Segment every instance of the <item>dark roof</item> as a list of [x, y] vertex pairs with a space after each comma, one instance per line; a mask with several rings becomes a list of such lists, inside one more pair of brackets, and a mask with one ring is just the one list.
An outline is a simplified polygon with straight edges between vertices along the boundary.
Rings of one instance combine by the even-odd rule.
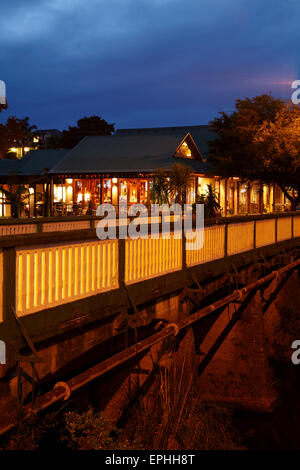
[[[156, 171], [159, 168], [169, 168], [176, 161], [183, 163], [196, 172], [204, 172], [205, 162], [202, 161], [200, 153], [189, 135], [184, 134], [180, 136], [174, 135], [135, 135], [94, 136], [86, 137], [73, 149], [52, 169], [51, 173], [60, 174], [101, 173], [108, 173], [113, 172], [117, 173], [148, 172]], [[193, 146], [197, 159], [174, 157], [175, 152], [185, 137], [190, 140], [189, 144]]]
[[12, 159], [0, 159], [0, 175], [6, 175], [17, 174], [20, 170], [20, 160]]
[[116, 136], [121, 135], [175, 135], [179, 137], [184, 137], [187, 133], [191, 134], [200, 152], [203, 157], [207, 158], [208, 146], [207, 142], [213, 140], [218, 136], [213, 132], [208, 125], [192, 125], [190, 126], [159, 127], [157, 128], [146, 128], [118, 129], [114, 135]]
[[25, 175], [43, 174], [47, 173], [62, 160], [69, 151], [69, 149], [42, 149], [40, 150], [34, 150], [30, 151], [20, 160], [21, 164], [21, 173]]
[[36, 175], [42, 175], [48, 172], [61, 160], [63, 159], [66, 154], [69, 150], [66, 149], [62, 150], [51, 150], [32, 150], [27, 153], [23, 158], [18, 160], [2, 159], [0, 161], [0, 175], [2, 176], [21, 175], [25, 176]]

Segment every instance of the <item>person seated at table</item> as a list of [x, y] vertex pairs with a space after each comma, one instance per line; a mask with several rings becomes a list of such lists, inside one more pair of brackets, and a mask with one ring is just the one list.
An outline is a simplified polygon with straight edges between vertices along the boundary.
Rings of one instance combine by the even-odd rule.
[[81, 215], [81, 212], [82, 210], [80, 206], [77, 202], [74, 202], [72, 206], [72, 211], [74, 215]]
[[88, 209], [87, 207], [86, 215], [94, 215], [95, 211], [95, 203], [94, 205], [91, 199], [88, 204]]

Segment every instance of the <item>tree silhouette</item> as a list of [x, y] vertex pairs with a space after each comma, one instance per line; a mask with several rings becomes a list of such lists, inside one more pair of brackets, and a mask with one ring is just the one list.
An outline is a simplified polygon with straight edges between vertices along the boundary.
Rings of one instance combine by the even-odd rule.
[[29, 147], [33, 147], [33, 135], [32, 131], [37, 127], [29, 124], [29, 117], [25, 117], [24, 119], [20, 119], [15, 116], [10, 116], [5, 124], [0, 124], [0, 154], [1, 158], [5, 158], [7, 154], [10, 147], [22, 147], [22, 156], [24, 153], [24, 147], [28, 146]]
[[85, 117], [77, 121], [77, 126], [69, 126], [68, 130], [64, 130], [61, 135], [55, 136], [50, 137], [47, 143], [47, 148], [72, 148], [76, 146], [85, 136], [107, 136], [111, 135], [114, 131], [114, 124], [108, 124], [105, 120], [98, 116], [95, 115], [90, 117]]
[[291, 203], [291, 210], [295, 210], [300, 201], [300, 140], [299, 136], [300, 122], [300, 107], [265, 94], [252, 98], [240, 99], [236, 101], [235, 109], [230, 115], [224, 112], [210, 123], [212, 130], [216, 132], [218, 138], [208, 143], [210, 148], [209, 156], [219, 167], [221, 173], [228, 176], [238, 176], [245, 180], [259, 180], [266, 183], [277, 183]]
[[160, 204], [170, 204], [173, 200], [182, 206], [186, 201], [186, 195], [189, 187], [191, 171], [189, 167], [179, 163], [174, 163], [169, 170], [158, 169], [152, 179], [151, 188], [151, 198], [152, 202]]
[[284, 102], [269, 95], [264, 94], [253, 98], [237, 99], [235, 105], [235, 110], [230, 114], [223, 112], [210, 123], [211, 128], [217, 135], [217, 139], [208, 142], [209, 148], [209, 158], [217, 164], [224, 175], [231, 176], [239, 176], [247, 179], [261, 179], [264, 175], [264, 166], [261, 154], [254, 140], [260, 128], [264, 122], [273, 122], [278, 112], [282, 110], [284, 106]]
[[291, 204], [291, 210], [295, 210], [300, 201], [300, 139], [299, 135], [300, 123], [300, 108], [296, 105], [289, 103], [284, 106], [277, 114], [274, 120], [270, 122], [266, 121], [262, 124], [253, 140], [257, 146], [262, 162], [265, 174], [265, 179], [276, 182], [284, 193]]

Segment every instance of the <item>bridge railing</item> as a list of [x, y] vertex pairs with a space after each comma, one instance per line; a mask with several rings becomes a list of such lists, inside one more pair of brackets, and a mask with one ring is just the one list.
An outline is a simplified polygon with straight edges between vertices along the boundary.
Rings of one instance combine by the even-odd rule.
[[204, 244], [196, 243], [193, 250], [189, 250], [186, 239], [178, 238], [173, 231], [168, 239], [161, 234], [156, 238], [116, 240], [101, 241], [95, 237], [95, 229], [85, 231], [84, 235], [80, 230], [58, 236], [56, 233], [39, 233], [29, 236], [24, 234], [19, 237], [0, 237], [0, 321], [4, 321], [8, 309], [14, 306], [17, 316], [25, 316], [43, 310], [118, 289], [122, 280], [127, 284], [133, 284], [184, 269], [184, 265], [190, 267], [199, 265], [300, 236], [300, 214], [294, 213], [278, 217], [254, 218], [247, 218], [214, 225], [207, 225], [204, 230]]
[[23, 248], [16, 250], [16, 310], [18, 315], [25, 315], [46, 308], [52, 307], [110, 290], [118, 287], [117, 271], [118, 261], [118, 245], [117, 240], [99, 241], [59, 244], [47, 247]]

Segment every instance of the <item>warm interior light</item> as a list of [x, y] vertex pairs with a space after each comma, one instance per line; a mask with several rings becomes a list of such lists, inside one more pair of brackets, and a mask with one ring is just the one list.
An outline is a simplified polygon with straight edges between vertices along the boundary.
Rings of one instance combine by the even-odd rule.
[[191, 151], [187, 143], [184, 141], [181, 145], [179, 149], [177, 154], [179, 154], [179, 155], [187, 158], [191, 158], [192, 156]]
[[65, 202], [66, 198], [66, 190], [65, 186], [59, 185], [54, 185], [54, 202]]
[[73, 188], [72, 186], [68, 186], [67, 189], [66, 193], [67, 195], [67, 202], [70, 202], [72, 200], [73, 192]]
[[32, 194], [34, 194], [34, 188], [30, 187], [29, 189], [29, 193]]
[[0, 193], [0, 216], [4, 216], [5, 215], [4, 213], [4, 209], [3, 205], [2, 205], [5, 200], [5, 194], [1, 192]]
[[66, 183], [70, 185], [72, 184], [73, 180], [74, 179], [66, 179]]
[[118, 190], [117, 186], [113, 186], [112, 190], [112, 194], [113, 204], [115, 200], [116, 199], [118, 194]]
[[118, 180], [117, 178], [113, 178], [112, 180], [113, 184], [116, 184]]

